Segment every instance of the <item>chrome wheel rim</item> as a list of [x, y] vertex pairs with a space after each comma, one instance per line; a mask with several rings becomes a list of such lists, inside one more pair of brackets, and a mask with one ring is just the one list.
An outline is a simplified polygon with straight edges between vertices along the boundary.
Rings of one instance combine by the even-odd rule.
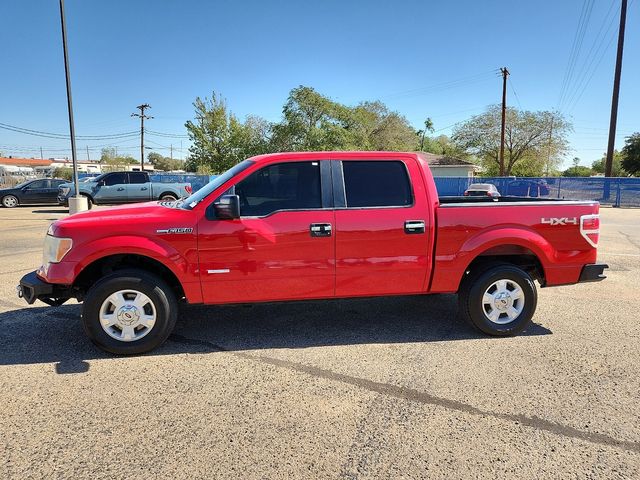
[[126, 289], [117, 291], [104, 300], [99, 311], [99, 318], [102, 328], [110, 337], [123, 342], [130, 342], [139, 340], [149, 334], [155, 324], [157, 316], [156, 307], [148, 296], [137, 290]]
[[16, 206], [17, 204], [17, 200], [15, 197], [11, 196], [8, 196], [3, 198], [3, 203], [5, 207], [11, 208]]
[[525, 303], [525, 296], [523, 290], [515, 281], [507, 279], [501, 279], [491, 284], [486, 290], [482, 299], [482, 306], [483, 312], [486, 318], [493, 323], [502, 325], [507, 324], [517, 319], [524, 309]]

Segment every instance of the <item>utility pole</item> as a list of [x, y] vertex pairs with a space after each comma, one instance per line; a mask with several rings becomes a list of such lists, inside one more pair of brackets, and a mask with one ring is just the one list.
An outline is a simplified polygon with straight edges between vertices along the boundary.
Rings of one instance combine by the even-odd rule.
[[506, 99], [507, 83], [507, 79], [509, 72], [506, 67], [500, 68], [503, 78], [502, 104], [501, 121], [501, 141], [500, 145], [499, 168], [499, 174], [501, 177], [504, 176], [505, 171], [504, 162], [504, 152], [506, 112]]
[[[622, 0], [621, 5], [620, 23], [619, 30], [617, 52], [614, 80], [612, 99], [610, 124], [608, 144], [605, 167], [605, 177], [611, 177], [612, 173], [613, 156], [614, 152], [617, 117], [619, 94], [624, 42], [626, 18], [627, 6], [627, 0]], [[608, 198], [608, 190], [605, 194], [605, 198]]]
[[89, 148], [87, 144], [86, 149], [87, 157], [87, 161], [90, 161]]
[[553, 126], [554, 122], [554, 113], [552, 113], [551, 118], [549, 134], [548, 139], [548, 151], [546, 169], [546, 175], [548, 178], [549, 174], [550, 164], [551, 150]]
[[41, 146], [40, 148], [40, 152], [41, 160], [43, 160], [43, 151]]
[[172, 161], [173, 159], [173, 147], [171, 143], [170, 145], [170, 157]]
[[143, 104], [136, 107], [140, 110], [140, 114], [136, 113], [131, 114], [132, 117], [139, 117], [141, 120], [141, 144], [140, 148], [141, 154], [141, 171], [144, 171], [144, 119], [152, 119], [155, 117], [145, 115], [144, 110], [152, 107], [148, 104]]
[[63, 48], [65, 69], [66, 85], [70, 134], [73, 171], [73, 177], [75, 190], [75, 194], [73, 198], [69, 198], [69, 213], [72, 214], [80, 210], [86, 210], [86, 200], [79, 194], [78, 175], [75, 135], [72, 101], [70, 73], [68, 58], [66, 27], [64, 4], [64, 0], [59, 1], [60, 10]]

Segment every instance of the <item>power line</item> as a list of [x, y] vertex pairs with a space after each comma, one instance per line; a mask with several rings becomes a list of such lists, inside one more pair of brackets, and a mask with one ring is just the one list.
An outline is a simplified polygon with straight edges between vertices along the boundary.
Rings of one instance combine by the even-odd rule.
[[[0, 129], [12, 131], [29, 135], [50, 138], [57, 138], [65, 140], [69, 138], [69, 134], [64, 134], [34, 130], [3, 123], [0, 123]], [[76, 138], [87, 140], [99, 140], [115, 138], [120, 138], [135, 135], [138, 133], [132, 130], [131, 132], [125, 132], [113, 134], [99, 135], [76, 135]]]
[[[614, 12], [608, 27], [600, 38], [600, 34], [604, 26], [607, 23], [608, 13], [595, 39], [591, 49], [586, 57], [578, 79], [575, 84], [575, 87], [565, 100], [564, 110], [569, 113], [578, 103], [597, 71], [612, 43], [615, 38], [615, 17], [620, 8], [617, 8]], [[605, 44], [608, 35], [610, 40]], [[594, 52], [595, 45], [597, 46]]]
[[508, 82], [513, 94], [514, 94], [515, 97], [517, 102], [520, 109], [521, 110], [523, 110], [520, 100], [516, 92], [512, 82], [510, 76], [508, 78]]
[[572, 80], [576, 62], [577, 62], [584, 38], [593, 7], [593, 0], [584, 0], [573, 41], [570, 53], [562, 83], [558, 103], [558, 110], [562, 105]]
[[492, 70], [456, 79], [430, 85], [418, 88], [395, 93], [381, 98], [382, 100], [399, 98], [403, 98], [426, 94], [476, 83], [487, 80], [493, 77], [498, 70], [493, 68]]
[[160, 132], [146, 129], [146, 133], [149, 133], [147, 134], [158, 136], [170, 138], [189, 138], [189, 136], [185, 134], [173, 134], [164, 132]]

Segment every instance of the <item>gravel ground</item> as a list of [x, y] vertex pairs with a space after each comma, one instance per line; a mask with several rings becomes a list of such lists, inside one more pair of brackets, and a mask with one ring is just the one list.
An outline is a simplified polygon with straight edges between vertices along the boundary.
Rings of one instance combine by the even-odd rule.
[[636, 281], [640, 280], [640, 210], [603, 208], [600, 259], [611, 266], [606, 282], [541, 290], [534, 325], [520, 337], [500, 339], [481, 336], [456, 319], [456, 299], [451, 295], [214, 307], [184, 307], [175, 333], [163, 347], [145, 356], [118, 358], [101, 353], [86, 340], [79, 321], [79, 306], [71, 303], [54, 309], [39, 303], [29, 307], [14, 294], [17, 280], [40, 263], [42, 237], [49, 223], [65, 213], [58, 207], [0, 209], [0, 272], [0, 405], [0, 478], [287, 478], [640, 478], [640, 343], [637, 319], [640, 295]]

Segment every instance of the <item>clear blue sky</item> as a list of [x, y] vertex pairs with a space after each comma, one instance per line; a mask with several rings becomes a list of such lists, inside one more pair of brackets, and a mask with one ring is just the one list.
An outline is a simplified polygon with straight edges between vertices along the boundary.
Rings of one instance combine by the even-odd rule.
[[[210, 95], [212, 89], [224, 96], [233, 112], [242, 117], [252, 113], [277, 122], [290, 88], [303, 84], [346, 104], [378, 99], [405, 115], [417, 129], [427, 115], [433, 118], [436, 130], [449, 134], [450, 126], [500, 101], [501, 79], [493, 71], [506, 65], [512, 73], [507, 102], [528, 110], [557, 109], [581, 12], [592, 0], [540, 1], [535, 2], [489, 1], [428, 2], [424, 1], [150, 1], [106, 1], [66, 0], [66, 5], [76, 131], [78, 135], [102, 135], [136, 130], [140, 124], [130, 116], [138, 103], [151, 103], [149, 130], [185, 135], [184, 122], [192, 117], [194, 97]], [[68, 131], [58, 0], [3, 1], [0, 7], [2, 58], [0, 123], [42, 131], [64, 133]], [[579, 156], [585, 166], [601, 156], [606, 147], [620, 0], [596, 0], [593, 4], [562, 110], [574, 121], [575, 131], [570, 138], [574, 151], [567, 157]], [[617, 148], [623, 146], [624, 135], [640, 129], [640, 2], [630, 1], [620, 102]], [[69, 157], [68, 142], [0, 130], [0, 152], [17, 156], [38, 156], [42, 145], [45, 157]], [[120, 140], [78, 141], [80, 159], [86, 158], [85, 146], [92, 147], [91, 158], [98, 158], [100, 145], [117, 144], [119, 151], [139, 156], [138, 138]], [[149, 145], [168, 155], [171, 143], [178, 158], [186, 154], [187, 141], [176, 138], [149, 136]]]

